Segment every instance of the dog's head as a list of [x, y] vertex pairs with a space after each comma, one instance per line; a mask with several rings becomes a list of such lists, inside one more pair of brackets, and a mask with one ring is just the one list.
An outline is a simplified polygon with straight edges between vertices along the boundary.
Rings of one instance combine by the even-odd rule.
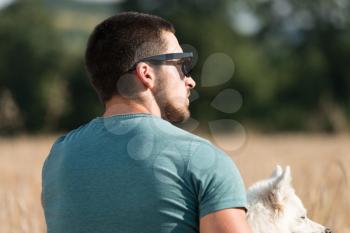
[[248, 220], [252, 228], [254, 233], [331, 233], [331, 230], [319, 224], [308, 219], [306, 211], [301, 201], [295, 193], [291, 183], [292, 178], [289, 166], [283, 171], [281, 167], [277, 166], [271, 177], [265, 180], [258, 182], [248, 189]]

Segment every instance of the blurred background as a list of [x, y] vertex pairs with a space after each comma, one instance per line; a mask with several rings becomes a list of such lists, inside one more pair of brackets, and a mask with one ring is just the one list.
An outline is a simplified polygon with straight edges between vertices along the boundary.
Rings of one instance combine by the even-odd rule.
[[185, 124], [180, 126], [210, 139], [227, 151], [237, 163], [248, 186], [255, 181], [269, 175], [276, 164], [291, 165], [296, 189], [309, 211], [311, 218], [340, 232], [350, 232], [350, 221], [345, 213], [350, 206], [349, 176], [350, 162], [350, 140], [349, 133], [350, 109], [350, 2], [346, 0], [317, 0], [313, 1], [293, 0], [129, 0], [41, 0], [0, 0], [0, 210], [0, 232], [46, 232], [40, 201], [40, 175], [42, 163], [56, 137], [89, 121], [104, 112], [87, 78], [83, 57], [87, 39], [96, 24], [108, 17], [122, 11], [138, 11], [159, 15], [175, 24], [177, 38], [184, 49], [194, 52], [196, 59], [193, 76], [198, 84], [192, 97], [190, 126]]

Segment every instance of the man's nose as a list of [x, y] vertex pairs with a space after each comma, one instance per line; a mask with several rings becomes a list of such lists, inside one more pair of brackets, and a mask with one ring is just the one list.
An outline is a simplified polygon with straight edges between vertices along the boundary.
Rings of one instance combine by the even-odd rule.
[[185, 82], [186, 82], [186, 86], [189, 86], [190, 89], [192, 89], [196, 86], [196, 82], [191, 78], [193, 77], [186, 77]]

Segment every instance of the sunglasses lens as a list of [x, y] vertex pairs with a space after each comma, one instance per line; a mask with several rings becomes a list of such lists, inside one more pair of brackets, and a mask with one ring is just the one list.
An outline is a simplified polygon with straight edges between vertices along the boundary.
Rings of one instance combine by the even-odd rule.
[[182, 70], [185, 76], [189, 77], [190, 76], [191, 68], [191, 59], [185, 59], [182, 64]]

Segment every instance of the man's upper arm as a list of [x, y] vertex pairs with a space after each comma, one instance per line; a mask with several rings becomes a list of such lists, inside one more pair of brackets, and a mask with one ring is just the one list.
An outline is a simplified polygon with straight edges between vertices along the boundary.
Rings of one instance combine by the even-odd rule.
[[252, 233], [252, 232], [246, 220], [246, 215], [244, 209], [238, 208], [230, 208], [226, 209], [207, 214], [200, 219], [200, 233]]
[[232, 208], [246, 208], [247, 204], [246, 195], [242, 178], [234, 162], [230, 157], [210, 144], [199, 143], [193, 145], [193, 151], [188, 168], [188, 172], [190, 180], [189, 183], [193, 185], [193, 191], [197, 196], [199, 215], [200, 218], [208, 214], [222, 210]]

